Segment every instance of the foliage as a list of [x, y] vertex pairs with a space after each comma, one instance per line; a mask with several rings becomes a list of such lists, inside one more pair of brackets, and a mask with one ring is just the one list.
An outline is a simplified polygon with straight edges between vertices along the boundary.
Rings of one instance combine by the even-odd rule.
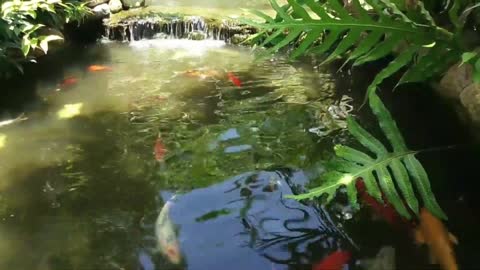
[[[382, 196], [383, 192], [387, 201], [391, 203], [400, 214], [407, 218], [411, 218], [409, 210], [418, 215], [419, 204], [413, 189], [412, 182], [422, 198], [425, 207], [437, 216], [446, 219], [447, 217], [438, 204], [431, 189], [427, 173], [421, 164], [415, 156], [416, 152], [408, 149], [392, 116], [376, 94], [372, 92], [369, 97], [369, 105], [376, 116], [383, 131], [392, 146], [391, 152], [377, 139], [366, 130], [361, 127], [352, 117], [348, 118], [348, 130], [364, 147], [374, 154], [373, 156], [358, 150], [342, 145], [335, 145], [336, 159], [332, 161], [330, 170], [323, 175], [324, 182], [321, 186], [311, 190], [306, 194], [291, 197], [297, 199], [304, 199], [327, 195], [327, 201], [332, 200], [338, 188], [346, 185], [349, 200], [354, 207], [358, 209], [356, 183], [360, 177], [365, 183], [368, 193], [378, 201], [383, 203]], [[402, 200], [406, 200], [406, 206]]]
[[354, 206], [358, 207], [355, 181], [360, 177], [365, 180], [368, 193], [381, 202], [381, 190], [385, 193], [386, 197], [404, 217], [411, 218], [410, 214], [402, 200], [402, 196], [411, 211], [418, 215], [418, 202], [412, 187], [413, 183], [427, 208], [438, 217], [447, 218], [439, 206], [431, 190], [427, 174], [420, 163], [415, 157], [416, 152], [408, 150], [392, 117], [374, 92], [384, 80], [401, 70], [405, 71], [398, 84], [426, 81], [442, 74], [451, 65], [459, 62], [473, 64], [475, 81], [480, 81], [480, 56], [474, 49], [476, 45], [468, 33], [469, 16], [476, 11], [480, 4], [470, 0], [437, 1], [403, 0], [287, 0], [288, 4], [281, 6], [274, 0], [270, 0], [271, 4], [277, 15], [273, 17], [259, 11], [251, 11], [265, 21], [261, 22], [244, 19], [245, 23], [258, 27], [262, 30], [249, 40], [262, 41], [260, 45], [268, 48], [264, 54], [268, 55], [290, 45], [294, 45], [291, 54], [292, 59], [305, 54], [318, 54], [325, 55], [324, 64], [339, 58], [347, 58], [345, 64], [349, 62], [356, 66], [382, 59], [390, 55], [395, 55], [388, 65], [378, 73], [368, 88], [366, 96], [383, 129], [393, 148], [391, 152], [350, 117], [348, 121], [349, 132], [367, 148], [375, 154], [375, 158], [357, 150], [341, 145], [336, 147], [337, 160], [333, 164], [333, 170], [325, 174], [323, 185], [310, 191], [310, 193], [293, 197], [297, 199], [311, 198], [327, 194], [330, 201], [339, 186], [346, 185], [350, 200]]
[[0, 13], [0, 74], [3, 75], [12, 65], [16, 67], [21, 71], [21, 63], [25, 61], [34, 61], [33, 53], [39, 50], [46, 54], [49, 48], [48, 45], [51, 41], [63, 39], [61, 35], [52, 33], [62, 29], [64, 24], [72, 21], [76, 21], [80, 22], [89, 12], [87, 7], [79, 2], [73, 1], [69, 2], [58, 0], [35, 0], [29, 1], [14, 0], [2, 2]]
[[[394, 53], [396, 57], [375, 78], [368, 88], [369, 93], [375, 90], [386, 78], [403, 69], [407, 69], [398, 84], [424, 81], [441, 74], [451, 65], [460, 61], [463, 53], [470, 50], [461, 39], [470, 10], [476, 9], [476, 5], [469, 4], [470, 1], [439, 1], [435, 3], [430, 1], [409, 1], [414, 7], [408, 7], [399, 0], [351, 0], [351, 5], [344, 6], [337, 0], [316, 1], [312, 0], [288, 0], [288, 4], [280, 7], [275, 0], [269, 0], [278, 15], [274, 18], [258, 11], [251, 11], [263, 19], [263, 23], [250, 20], [243, 20], [247, 23], [263, 29], [254, 39], [259, 40], [263, 38], [262, 46], [270, 46], [266, 54], [272, 53], [295, 42], [296, 46], [291, 55], [292, 59], [307, 53], [328, 55], [323, 63], [327, 63], [340, 57], [345, 57], [356, 66], [377, 60]], [[432, 15], [426, 7], [436, 8], [440, 4], [454, 26], [450, 31], [436, 23], [437, 16]]]

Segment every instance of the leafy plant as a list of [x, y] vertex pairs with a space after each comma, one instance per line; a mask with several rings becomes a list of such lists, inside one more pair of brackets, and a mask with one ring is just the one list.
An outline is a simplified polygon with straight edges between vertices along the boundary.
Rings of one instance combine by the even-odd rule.
[[[275, 18], [259, 11], [251, 11], [265, 21], [263, 22], [244, 20], [244, 22], [260, 28], [260, 32], [254, 39], [259, 40], [263, 38], [262, 46], [270, 46], [264, 54], [270, 54], [293, 43], [296, 45], [291, 54], [292, 59], [304, 54], [327, 54], [326, 58], [322, 63], [327, 63], [335, 59], [344, 57], [355, 66], [360, 65], [380, 59], [393, 53], [397, 55], [374, 79], [368, 88], [368, 93], [374, 91], [386, 78], [403, 69], [407, 69], [398, 84], [424, 81], [441, 74], [451, 65], [460, 61], [462, 53], [468, 51], [463, 45], [459, 38], [464, 27], [466, 14], [462, 10], [467, 7], [466, 1], [455, 0], [442, 3], [448, 11], [449, 17], [455, 26], [452, 32], [439, 26], [422, 1], [408, 1], [416, 5], [406, 10], [406, 5], [399, 5], [405, 1], [383, 0], [351, 0], [351, 5], [344, 6], [337, 0], [326, 0], [322, 1], [308, 0], [288, 0], [288, 4], [281, 6], [274, 0], [270, 1], [277, 14]], [[428, 5], [433, 6], [433, 2]]]
[[61, 30], [64, 24], [72, 20], [81, 21], [89, 12], [85, 4], [76, 1], [66, 2], [59, 0], [36, 0], [28, 1], [15, 0], [2, 2], [0, 12], [0, 64], [7, 68], [12, 65], [21, 70], [21, 62], [28, 60], [33, 61], [32, 51], [39, 50], [46, 54], [49, 48], [48, 45], [51, 41], [63, 39], [60, 35], [52, 34], [51, 29]]
[[352, 117], [348, 118], [348, 130], [366, 149], [370, 151], [373, 155], [342, 145], [335, 146], [336, 159], [331, 162], [331, 168], [323, 176], [323, 184], [319, 187], [312, 189], [308, 193], [289, 197], [300, 200], [327, 195], [327, 202], [333, 199], [338, 188], [346, 186], [349, 200], [354, 207], [358, 209], [357, 194], [355, 184], [358, 179], [362, 178], [365, 184], [367, 193], [383, 204], [382, 191], [387, 201], [393, 205], [399, 214], [410, 219], [411, 215], [409, 210], [418, 215], [419, 211], [419, 203], [414, 191], [413, 185], [421, 197], [424, 205], [430, 212], [441, 218], [446, 219], [447, 217], [438, 204], [431, 189], [427, 173], [415, 155], [417, 151], [409, 150], [393, 118], [380, 99], [375, 93], [371, 92], [369, 96], [369, 104], [378, 121], [381, 128], [392, 147], [391, 151], [366, 130], [361, 127]]

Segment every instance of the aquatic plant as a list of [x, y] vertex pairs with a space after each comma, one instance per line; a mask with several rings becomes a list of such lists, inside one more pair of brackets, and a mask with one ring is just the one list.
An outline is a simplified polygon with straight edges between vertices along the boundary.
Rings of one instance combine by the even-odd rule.
[[34, 61], [34, 55], [38, 50], [46, 54], [49, 48], [49, 42], [63, 39], [60, 32], [64, 24], [73, 21], [82, 21], [89, 11], [85, 4], [77, 1], [45, 0], [26, 1], [15, 0], [11, 1], [0, 1], [1, 5], [0, 12], [0, 76], [8, 75], [12, 65], [22, 72], [22, 63], [26, 61]]
[[[453, 64], [460, 61], [463, 53], [470, 51], [470, 45], [463, 38], [468, 35], [463, 32], [468, 16], [478, 5], [469, 6], [470, 1], [439, 1], [435, 3], [428, 1], [360, 0], [342, 1], [350, 4], [344, 5], [338, 0], [288, 0], [288, 4], [281, 6], [274, 0], [269, 0], [276, 13], [276, 18], [259, 11], [251, 11], [266, 21], [260, 22], [244, 19], [245, 22], [261, 29], [260, 33], [251, 38], [258, 41], [263, 40], [260, 45], [270, 47], [265, 51], [266, 55], [292, 44], [296, 45], [290, 56], [294, 58], [304, 54], [326, 54], [324, 64], [341, 57], [347, 58], [346, 63], [351, 62], [355, 66], [378, 60], [393, 54], [394, 58], [382, 71], [378, 73], [368, 88], [368, 92], [374, 91], [386, 78], [403, 69], [407, 69], [398, 84], [424, 81], [439, 75]], [[438, 14], [429, 11], [426, 6], [431, 9], [440, 4], [448, 16], [451, 25], [441, 27], [436, 21]]]
[[331, 201], [340, 187], [346, 186], [348, 197], [353, 207], [359, 208], [355, 183], [361, 178], [365, 182], [367, 192], [378, 201], [383, 203], [382, 191], [385, 195], [385, 199], [394, 206], [398, 213], [407, 218], [411, 218], [410, 210], [418, 216], [419, 212], [419, 203], [416, 197], [413, 186], [421, 197], [424, 205], [430, 212], [443, 219], [447, 218], [437, 202], [431, 188], [427, 173], [415, 155], [419, 152], [409, 150], [392, 116], [375, 92], [371, 92], [368, 99], [370, 107], [377, 118], [380, 126], [392, 147], [392, 152], [350, 116], [348, 120], [348, 130], [358, 142], [371, 152], [373, 156], [345, 145], [335, 145], [336, 158], [331, 163], [327, 171], [322, 177], [323, 182], [321, 186], [313, 189], [307, 193], [290, 197], [298, 200], [312, 198], [327, 195], [327, 202]]

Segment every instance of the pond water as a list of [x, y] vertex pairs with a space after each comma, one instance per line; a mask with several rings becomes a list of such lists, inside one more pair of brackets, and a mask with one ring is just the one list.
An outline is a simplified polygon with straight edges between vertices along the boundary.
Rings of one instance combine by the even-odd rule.
[[[159, 39], [122, 43], [106, 43], [84, 48], [80, 54], [71, 49], [47, 65], [58, 67], [47, 75], [41, 72], [35, 86], [35, 98], [23, 104], [26, 119], [0, 129], [0, 269], [60, 270], [67, 269], [311, 269], [311, 265], [336, 250], [349, 250], [354, 255], [347, 269], [363, 269], [360, 262], [373, 257], [383, 248], [391, 246], [397, 251], [396, 269], [439, 269], [428, 265], [427, 250], [415, 248], [408, 232], [400, 231], [379, 220], [373, 220], [364, 209], [352, 218], [346, 206], [339, 201], [326, 208], [283, 199], [284, 195], [301, 192], [303, 186], [322, 172], [322, 163], [332, 155], [333, 144], [349, 142], [343, 115], [331, 113], [357, 106], [359, 101], [350, 101], [348, 88], [336, 91], [336, 78], [329, 71], [316, 68], [310, 59], [290, 64], [281, 55], [269, 60], [254, 61], [256, 55], [244, 48], [227, 46], [219, 41], [163, 40]], [[479, 239], [474, 229], [479, 223], [465, 203], [471, 197], [459, 191], [452, 197], [439, 195], [448, 213], [456, 218], [450, 225], [460, 238], [459, 259], [463, 270], [474, 265], [469, 248]], [[440, 168], [434, 176], [446, 172]]]

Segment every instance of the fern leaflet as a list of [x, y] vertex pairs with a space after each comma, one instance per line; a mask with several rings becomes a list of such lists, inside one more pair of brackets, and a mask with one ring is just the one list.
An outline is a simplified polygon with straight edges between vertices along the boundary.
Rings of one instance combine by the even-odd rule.
[[373, 155], [342, 145], [335, 146], [336, 157], [330, 164], [331, 169], [322, 176], [323, 184], [319, 187], [312, 189], [308, 193], [288, 197], [299, 200], [306, 199], [327, 195], [327, 203], [333, 199], [338, 188], [346, 186], [349, 201], [355, 208], [359, 207], [357, 200], [357, 191], [354, 183], [362, 177], [366, 187], [367, 192], [378, 201], [382, 203], [382, 191], [385, 195], [385, 199], [393, 205], [398, 213], [408, 219], [412, 218], [410, 211], [418, 216], [419, 210], [419, 203], [414, 190], [419, 194], [425, 207], [433, 214], [443, 219], [447, 218], [437, 202], [431, 188], [427, 173], [421, 164], [415, 156], [416, 152], [408, 149], [404, 140], [393, 118], [380, 99], [375, 93], [371, 92], [369, 96], [369, 104], [378, 121], [383, 132], [391, 145], [392, 152], [377, 139], [366, 130], [361, 127], [352, 117], [348, 118], [348, 130], [358, 142], [370, 151]]
[[[265, 33], [271, 33], [265, 40], [262, 45], [270, 45], [273, 40], [277, 41], [263, 53], [269, 55], [297, 40], [298, 45], [291, 55], [292, 59], [307, 53], [323, 54], [329, 53], [323, 64], [345, 56], [355, 65], [359, 65], [374, 61], [386, 56], [397, 50], [399, 46], [407, 47], [383, 70], [378, 74], [368, 88], [368, 93], [373, 91], [387, 78], [404, 68], [409, 68], [414, 61], [424, 62], [429, 65], [438, 65], [438, 68], [428, 70], [426, 79], [442, 72], [444, 66], [451, 64], [459, 59], [460, 55], [454, 47], [452, 40], [453, 34], [442, 28], [438, 27], [430, 13], [421, 4], [416, 15], [421, 18], [421, 22], [410, 17], [396, 6], [391, 0], [364, 0], [362, 4], [359, 0], [352, 0], [353, 12], [340, 4], [339, 0], [326, 0], [321, 3], [314, 0], [288, 0], [288, 4], [281, 7], [275, 0], [269, 0], [273, 8], [277, 13], [276, 19], [257, 11], [253, 12], [266, 22], [260, 22], [244, 19], [245, 23], [258, 27]], [[414, 82], [418, 80], [414, 75], [419, 69], [413, 67], [408, 76], [399, 83]], [[440, 60], [435, 55], [446, 55], [450, 56]], [[425, 53], [425, 50], [434, 50], [435, 54]], [[427, 60], [421, 61], [425, 55]], [[320, 37], [323, 41], [318, 44]], [[431, 48], [425, 49], [430, 44]]]

